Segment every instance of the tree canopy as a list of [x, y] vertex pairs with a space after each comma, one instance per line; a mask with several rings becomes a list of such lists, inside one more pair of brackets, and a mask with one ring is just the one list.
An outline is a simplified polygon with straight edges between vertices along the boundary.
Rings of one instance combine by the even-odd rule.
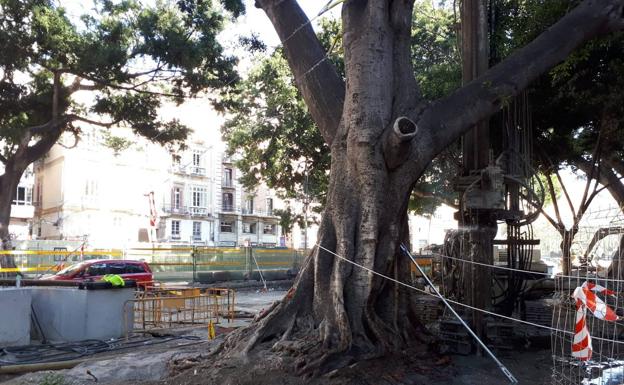
[[228, 20], [245, 12], [241, 0], [202, 1], [186, 0], [157, 2], [150, 7], [135, 0], [114, 1], [94, 0], [92, 12], [78, 17], [52, 0], [0, 0], [0, 51], [4, 53], [0, 59], [0, 160], [4, 165], [4, 173], [0, 178], [0, 237], [6, 238], [11, 196], [25, 168], [46, 153], [65, 131], [80, 137], [80, 122], [103, 127], [125, 126], [154, 142], [181, 147], [190, 129], [175, 119], [164, 121], [158, 118], [158, 110], [164, 100], [180, 103], [186, 98], [210, 89], [216, 89], [235, 82], [238, 78], [235, 70], [236, 58], [226, 55], [216, 37]]
[[[245, 187], [251, 189], [263, 182], [275, 189], [285, 198], [301, 198], [305, 193], [323, 206], [327, 192], [330, 164], [329, 148], [315, 124], [296, 85], [281, 48], [270, 52], [255, 53], [260, 62], [253, 67], [244, 80], [220, 102], [220, 106], [232, 114], [221, 129], [230, 153], [238, 155], [237, 167], [242, 171], [242, 182]], [[460, 60], [457, 48], [457, 34], [453, 12], [444, 8], [434, 8], [429, 1], [419, 1], [412, 20], [412, 59], [415, 64], [413, 73], [421, 83], [423, 95], [429, 100], [434, 100], [448, 94], [461, 84]], [[450, 176], [457, 174], [459, 154], [455, 145], [436, 157], [416, 187], [409, 209], [422, 214], [431, 214], [440, 203], [454, 204], [455, 197]], [[344, 77], [343, 53], [340, 21], [321, 19], [318, 37], [329, 59]]]
[[[587, 178], [596, 180], [606, 187], [620, 205], [624, 204], [624, 165], [622, 161], [624, 153], [624, 59], [621, 54], [624, 49], [624, 36], [615, 33], [592, 40], [572, 53], [568, 58], [535, 81], [528, 89], [534, 126], [536, 132], [537, 162], [544, 173], [551, 173], [565, 166], [581, 171]], [[504, 14], [497, 27], [498, 49], [502, 55], [529, 42], [569, 11], [570, 2], [562, 0], [544, 1], [533, 0], [519, 3], [503, 2], [499, 14]]]

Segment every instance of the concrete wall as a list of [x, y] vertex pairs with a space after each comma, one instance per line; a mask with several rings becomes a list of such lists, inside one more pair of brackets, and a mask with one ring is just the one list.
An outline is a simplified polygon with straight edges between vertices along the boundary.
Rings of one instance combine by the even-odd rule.
[[27, 345], [30, 343], [31, 311], [31, 290], [28, 288], [10, 288], [8, 289], [0, 289], [0, 346], [14, 346]]
[[124, 312], [124, 304], [129, 300], [134, 298], [134, 289], [93, 290], [80, 290], [69, 288], [38, 287], [33, 289], [32, 300], [33, 308], [38, 318], [46, 338], [52, 342], [61, 341], [77, 341], [87, 339], [105, 339], [116, 338], [124, 336], [127, 330], [131, 331], [133, 319], [131, 303], [126, 305], [128, 311]]

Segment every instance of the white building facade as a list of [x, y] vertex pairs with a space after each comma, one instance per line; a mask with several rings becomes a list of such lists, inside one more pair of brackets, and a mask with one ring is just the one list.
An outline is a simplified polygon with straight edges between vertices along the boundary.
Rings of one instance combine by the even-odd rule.
[[28, 239], [31, 237], [34, 212], [34, 183], [35, 179], [32, 164], [25, 171], [16, 189], [13, 194], [11, 209], [11, 215], [9, 225], [9, 234], [12, 239]]
[[[227, 246], [259, 245], [264, 246], [279, 246], [280, 234], [277, 217], [272, 214], [274, 196], [261, 187], [254, 195], [254, 202], [250, 203], [250, 194], [243, 191], [237, 180], [238, 171], [214, 144], [220, 140], [194, 135], [187, 141], [187, 150], [173, 154], [162, 147], [135, 136], [126, 136], [131, 143], [128, 148], [117, 153], [103, 144], [102, 129], [84, 126], [82, 140], [73, 149], [56, 144], [46, 157], [36, 164], [33, 180], [36, 209], [32, 227], [34, 238], [87, 241], [91, 247], [112, 248], [123, 248], [139, 242], [182, 245]], [[126, 130], [112, 130], [115, 135], [128, 135]]]

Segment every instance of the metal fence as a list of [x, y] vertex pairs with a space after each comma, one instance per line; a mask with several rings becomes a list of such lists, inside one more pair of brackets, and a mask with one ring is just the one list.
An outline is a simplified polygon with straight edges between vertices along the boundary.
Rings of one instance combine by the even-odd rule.
[[[128, 301], [128, 306], [123, 307], [132, 312], [133, 326], [133, 331], [144, 331], [156, 329], [173, 329], [212, 323], [217, 325], [223, 321], [232, 322], [234, 316], [235, 292], [230, 289], [213, 288], [202, 291], [198, 288], [180, 288], [156, 286], [151, 286], [142, 291], [138, 291], [135, 299]], [[130, 333], [129, 329], [126, 334]]]
[[297, 272], [306, 254], [303, 250], [283, 248], [231, 247], [135, 247], [123, 249], [89, 250], [83, 244], [71, 245], [48, 245], [49, 249], [45, 249], [46, 244], [38, 243], [35, 247], [25, 244], [28, 248], [17, 247], [13, 250], [0, 251], [0, 258], [12, 259], [16, 267], [0, 267], [0, 274], [20, 272], [29, 277], [34, 277], [53, 273], [72, 264], [85, 260], [96, 259], [115, 259], [144, 260], [149, 264], [157, 280], [197, 281], [202, 273], [226, 272], [239, 273], [235, 276], [249, 276], [259, 270], [278, 270]]

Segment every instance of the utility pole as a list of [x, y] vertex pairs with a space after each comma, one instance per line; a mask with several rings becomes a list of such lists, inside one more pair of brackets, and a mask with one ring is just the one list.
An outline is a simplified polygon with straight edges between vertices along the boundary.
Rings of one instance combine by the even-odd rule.
[[[462, 249], [464, 259], [489, 265], [493, 264], [493, 250], [492, 241], [496, 234], [496, 219], [491, 210], [493, 206], [485, 197], [485, 192], [493, 188], [488, 183], [491, 179], [487, 171], [490, 164], [490, 134], [488, 120], [479, 123], [463, 136], [463, 170], [458, 189], [460, 193], [460, 204], [459, 221], [466, 231], [465, 243]], [[488, 0], [463, 0], [461, 7], [462, 80], [464, 85], [477, 78], [487, 71], [489, 63], [488, 14]], [[486, 267], [481, 267], [472, 263], [464, 263], [464, 299], [470, 305], [479, 309], [486, 309], [491, 304], [491, 271]], [[472, 311], [472, 325], [477, 335], [482, 338], [484, 334], [483, 314], [478, 311]], [[469, 195], [478, 198], [470, 200]]]

